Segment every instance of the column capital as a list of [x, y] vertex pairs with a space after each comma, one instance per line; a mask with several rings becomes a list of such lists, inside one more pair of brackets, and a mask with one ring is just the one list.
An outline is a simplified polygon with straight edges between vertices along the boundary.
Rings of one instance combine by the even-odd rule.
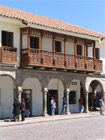
[[44, 95], [46, 93], [47, 95], [48, 89], [46, 88], [43, 89]]
[[21, 93], [23, 91], [22, 87], [18, 87], [17, 90], [18, 88], [18, 93]]
[[69, 95], [70, 90], [68, 87], [65, 91], [67, 95], [68, 93]]

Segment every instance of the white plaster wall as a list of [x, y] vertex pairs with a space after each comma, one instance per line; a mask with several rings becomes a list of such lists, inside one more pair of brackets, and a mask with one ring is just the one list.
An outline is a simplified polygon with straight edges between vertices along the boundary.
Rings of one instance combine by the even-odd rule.
[[104, 61], [103, 62], [103, 74], [105, 74], [105, 41], [101, 43], [100, 44], [97, 40], [96, 43], [96, 48], [99, 48], [100, 52], [100, 60]]
[[[19, 66], [20, 59], [19, 61], [20, 54], [19, 51], [20, 53], [20, 27], [17, 25], [11, 24], [10, 25], [8, 21], [8, 23], [2, 22], [0, 20], [0, 36], [2, 35], [1, 34], [2, 30], [10, 32], [13, 32], [13, 47], [16, 48], [17, 48], [17, 56], [18, 64], [17, 65]], [[1, 37], [0, 37], [0, 46], [2, 46], [2, 42]]]
[[13, 101], [14, 95], [13, 97], [14, 91], [14, 87], [13, 80], [8, 76], [0, 76], [0, 88], [1, 96], [0, 103], [1, 101], [0, 108], [0, 118], [9, 118], [13, 117], [12, 110], [13, 112]]
[[92, 92], [92, 89], [90, 85], [89, 88], [89, 92]]
[[[82, 56], [84, 56], [84, 45], [82, 45]], [[80, 45], [81, 45], [81, 44], [80, 43]]]
[[76, 82], [77, 84], [78, 85], [74, 85], [70, 84], [70, 91], [76, 91], [76, 104], [70, 104], [69, 107], [71, 113], [79, 112], [79, 105], [78, 101], [80, 97], [80, 81], [78, 80], [74, 80], [71, 82]]
[[[44, 36], [43, 41], [43, 50], [49, 51], [53, 51], [53, 40], [49, 38], [45, 38]], [[60, 41], [61, 43], [61, 52], [64, 53], [64, 41]], [[55, 40], [58, 41], [60, 40]]]
[[43, 93], [41, 91], [41, 87], [40, 83], [37, 78], [26, 78], [24, 82], [22, 87], [24, 88], [22, 89], [32, 89], [32, 116], [38, 116], [42, 115], [43, 111]]
[[43, 41], [43, 50], [50, 51], [52, 51], [52, 39], [48, 38], [45, 38], [44, 36]]
[[64, 95], [64, 88], [62, 83], [61, 80], [58, 79], [58, 78], [54, 78], [49, 82], [48, 86], [48, 90], [58, 90], [58, 113], [60, 114], [62, 110], [62, 98]]
[[74, 55], [74, 43], [70, 42], [67, 42], [66, 45], [66, 52], [67, 54], [71, 54]]
[[23, 49], [28, 48], [27, 37], [27, 35], [23, 35], [22, 38], [22, 47]]
[[89, 57], [93, 57], [93, 47], [88, 47], [88, 55]]
[[64, 41], [61, 41], [61, 52], [64, 53]]

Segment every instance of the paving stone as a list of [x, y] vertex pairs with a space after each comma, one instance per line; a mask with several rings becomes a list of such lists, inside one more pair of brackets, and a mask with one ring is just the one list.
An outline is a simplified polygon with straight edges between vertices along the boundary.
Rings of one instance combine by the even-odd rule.
[[98, 116], [100, 117], [84, 118], [74, 119], [66, 120], [62, 120], [50, 122], [35, 123], [11, 126], [4, 127], [0, 127], [0, 140], [105, 140], [105, 116]]

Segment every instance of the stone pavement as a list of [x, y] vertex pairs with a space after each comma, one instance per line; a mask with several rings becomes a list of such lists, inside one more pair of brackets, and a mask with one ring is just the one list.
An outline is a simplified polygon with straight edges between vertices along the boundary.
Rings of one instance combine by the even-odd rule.
[[26, 118], [25, 121], [21, 122], [20, 120], [20, 122], [16, 122], [12, 121], [9, 119], [4, 120], [0, 120], [0, 127], [5, 127], [9, 126], [22, 125], [35, 123], [48, 122], [56, 121], [61, 120], [77, 119], [83, 118], [98, 117], [100, 116], [100, 112], [98, 111], [99, 112], [95, 112], [83, 113], [79, 113], [67, 115], [61, 115], [49, 116], [45, 117], [41, 116], [39, 117], [34, 117]]
[[[16, 125], [16, 124], [8, 126], [9, 125], [1, 126], [0, 129], [0, 140], [105, 140], [105, 116], [99, 116], [99, 114], [100, 113], [87, 115], [85, 113], [80, 115], [79, 114], [73, 114], [73, 118], [72, 115], [68, 118], [65, 118], [65, 116], [61, 117], [63, 116], [46, 117], [45, 120], [43, 117], [39, 119], [39, 117], [37, 118], [32, 118], [28, 119], [23, 123], [25, 124], [21, 124], [21, 122], [17, 123], [22, 125]], [[30, 123], [29, 123], [29, 119], [32, 122]], [[75, 115], [79, 116], [77, 117], [75, 117]], [[60, 118], [60, 120], [56, 119], [59, 118]], [[53, 117], [53, 122], [52, 120]], [[37, 120], [36, 122], [34, 121]], [[28, 122], [29, 124], [27, 124]], [[40, 121], [41, 120], [43, 121]]]

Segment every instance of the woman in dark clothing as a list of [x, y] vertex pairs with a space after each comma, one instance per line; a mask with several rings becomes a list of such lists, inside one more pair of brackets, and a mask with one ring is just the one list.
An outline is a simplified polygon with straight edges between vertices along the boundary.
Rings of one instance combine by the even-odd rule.
[[25, 119], [25, 110], [26, 104], [25, 106], [25, 101], [26, 100], [22, 99], [21, 106], [21, 111], [22, 121], [26, 120]]
[[16, 98], [13, 105], [13, 111], [14, 117], [14, 121], [18, 120], [19, 121], [20, 108], [21, 104]]

